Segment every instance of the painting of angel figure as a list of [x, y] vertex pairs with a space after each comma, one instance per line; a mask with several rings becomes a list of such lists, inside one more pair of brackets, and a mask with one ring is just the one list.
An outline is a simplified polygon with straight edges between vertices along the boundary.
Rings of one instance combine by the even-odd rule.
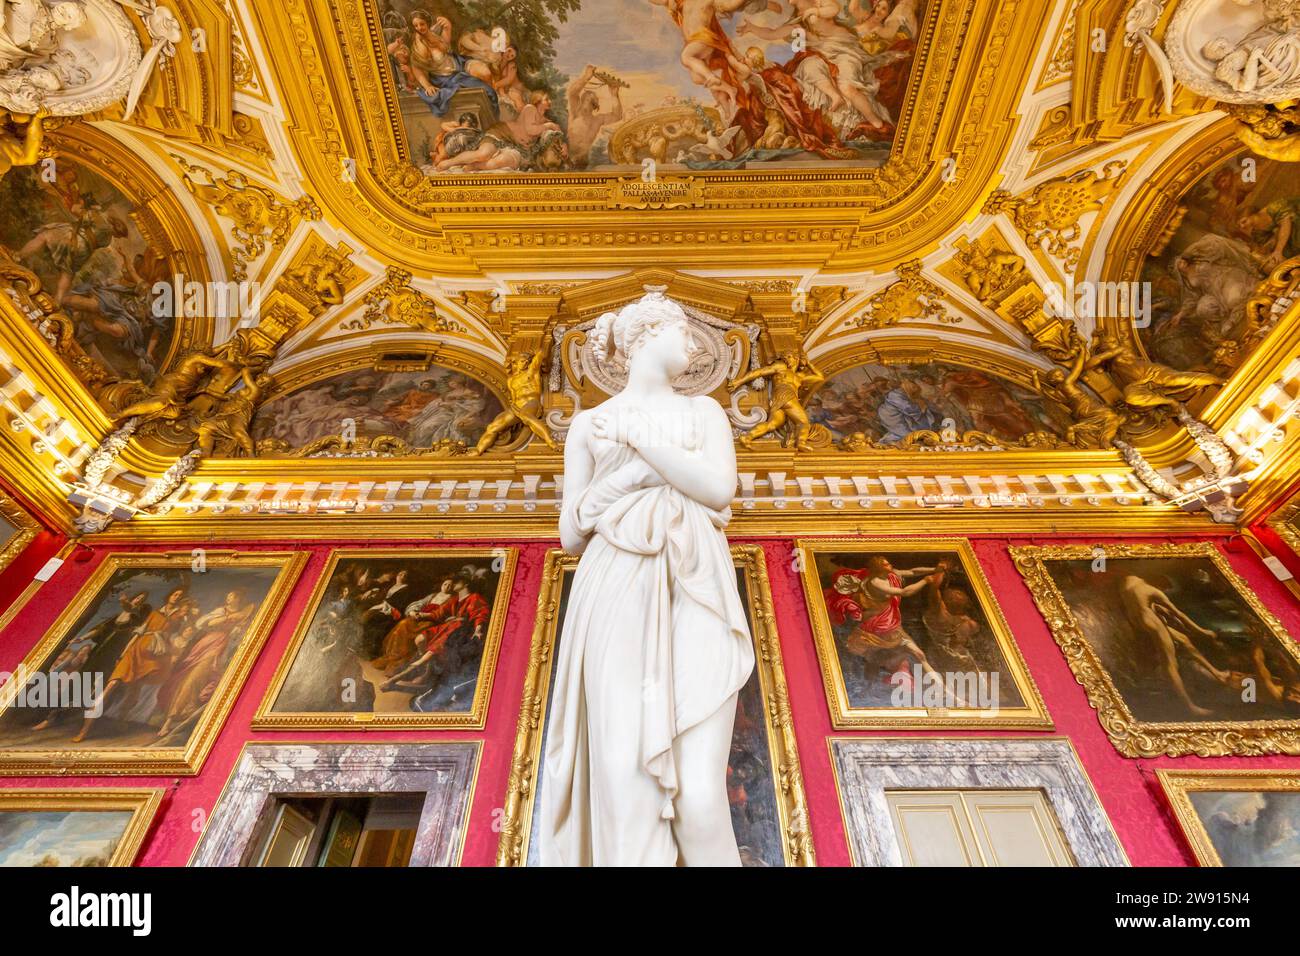
[[833, 722], [836, 727], [929, 727], [976, 721], [988, 727], [1050, 727], [1041, 699], [969, 544], [963, 539], [938, 539], [901, 542], [854, 539], [821, 539], [797, 541], [805, 593]]
[[476, 0], [377, 0], [382, 31], [379, 43], [397, 89], [413, 161], [429, 174], [577, 170], [639, 166], [645, 160], [697, 169], [727, 169], [811, 162], [874, 166], [886, 160], [899, 120], [926, 11], [925, 0], [532, 0], [505, 4]]
[[335, 552], [254, 723], [258, 726], [483, 726], [513, 573], [515, 553], [512, 549], [437, 549], [387, 552], [372, 550]]
[[175, 325], [174, 317], [166, 310], [152, 308], [154, 283], [170, 278], [170, 268], [163, 252], [150, 246], [137, 225], [134, 204], [103, 176], [72, 158], [60, 156], [51, 182], [46, 179], [40, 166], [18, 167], [0, 179], [0, 242], [8, 254], [39, 277], [44, 288], [73, 321], [76, 342], [114, 377], [151, 382], [168, 358]]
[[1039, 432], [1060, 440], [1072, 424], [1068, 411], [1057, 403], [982, 370], [940, 362], [889, 365], [873, 364], [858, 366], [836, 374], [808, 403], [809, 419], [828, 428], [836, 440], [859, 434], [878, 445], [898, 445], [919, 432], [954, 432], [959, 436], [973, 430], [1003, 441], [1015, 442]]
[[1152, 322], [1140, 332], [1143, 344], [1155, 360], [1181, 370], [1210, 370], [1222, 375], [1239, 365], [1249, 354], [1246, 303], [1269, 274], [1283, 261], [1300, 255], [1300, 173], [1295, 164], [1251, 156], [1228, 159], [1204, 175], [1180, 201], [1185, 212], [1166, 247], [1147, 260], [1140, 277], [1152, 287]]
[[[726, 782], [732, 822], [744, 867], [813, 865], [809, 849], [796, 847], [790, 839], [792, 819], [807, 812], [797, 754], [788, 753], [782, 723], [789, 727], [790, 716], [779, 641], [770, 623], [771, 606], [761, 548], [738, 545], [731, 550], [737, 566], [737, 582], [757, 648], [755, 669], [738, 696]], [[549, 553], [539, 608], [545, 610], [535, 631], [527, 686], [539, 695], [543, 707], [541, 724], [522, 723], [516, 743], [516, 757], [531, 755], [525, 768], [513, 779], [507, 799], [520, 819], [516, 825], [504, 827], [498, 861], [502, 865], [540, 866], [538, 842], [529, 838], [540, 808], [545, 742], [550, 713], [550, 684], [577, 559], [556, 550]]]
[[75, 772], [177, 763], [182, 771], [192, 771], [203, 757], [306, 556], [264, 551], [240, 556], [184, 551], [160, 555], [110, 555], [22, 666], [0, 699], [0, 771], [27, 772], [49, 759], [66, 759], [67, 751], [79, 752]]
[[1211, 544], [1040, 548], [1016, 547], [1011, 552], [1071, 664], [1120, 750], [1140, 754], [1300, 752], [1300, 648]]
[[461, 373], [436, 367], [423, 372], [378, 372], [364, 369], [345, 373], [271, 399], [259, 408], [253, 420], [252, 437], [261, 450], [288, 451], [307, 447], [314, 441], [351, 434], [358, 438], [395, 437], [418, 449], [460, 443], [472, 448], [502, 408], [501, 402], [484, 384]]

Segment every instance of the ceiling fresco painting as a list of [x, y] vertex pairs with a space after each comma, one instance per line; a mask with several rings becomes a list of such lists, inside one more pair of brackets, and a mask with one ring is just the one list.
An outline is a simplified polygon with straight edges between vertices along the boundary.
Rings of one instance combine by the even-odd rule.
[[321, 440], [342, 437], [344, 427], [358, 437], [372, 439], [391, 436], [419, 449], [450, 445], [474, 446], [501, 409], [500, 401], [482, 384], [454, 371], [434, 368], [426, 372], [384, 373], [366, 370], [347, 373], [269, 401], [259, 409], [253, 421], [252, 436], [264, 449], [299, 450]]
[[859, 435], [876, 445], [896, 445], [919, 440], [919, 433], [976, 432], [1012, 444], [1032, 437], [1050, 444], [1064, 437], [1072, 421], [1065, 407], [978, 369], [936, 362], [893, 366], [865, 365], [837, 374], [809, 404], [814, 420], [824, 424], [840, 440]]
[[150, 243], [139, 230], [136, 205], [106, 178], [80, 162], [61, 162], [54, 177], [43, 177], [38, 167], [15, 168], [0, 181], [0, 240], [14, 259], [37, 274], [55, 301], [73, 321], [74, 337], [85, 352], [116, 376], [152, 382], [167, 360], [176, 320], [170, 313], [153, 309], [153, 284], [171, 278], [167, 250]]
[[926, 11], [921, 0], [851, 0], [847, 5], [798, 0], [536, 0], [526, 2], [377, 0], [385, 50], [396, 88], [412, 161], [428, 174], [605, 170], [656, 164], [700, 170], [785, 168], [821, 164], [879, 166], [888, 158]]
[[1153, 289], [1153, 314], [1150, 326], [1142, 330], [1143, 342], [1153, 358], [1177, 368], [1231, 371], [1247, 356], [1241, 340], [1247, 331], [1246, 304], [1264, 279], [1283, 262], [1300, 254], [1300, 166], [1262, 158], [1238, 156], [1224, 162], [1205, 175], [1181, 201], [1178, 226], [1164, 249], [1148, 258], [1141, 276]]
[[[0, 362], [0, 453], [19, 491], [53, 527], [107, 538], [284, 532], [319, 536], [380, 523], [398, 537], [421, 534], [429, 517], [479, 533], [554, 534], [566, 436], [577, 414], [606, 400], [623, 381], [593, 335], [600, 318], [650, 294], [682, 304], [698, 350], [677, 388], [721, 403], [738, 445], [737, 528], [776, 534], [794, 514], [832, 531], [888, 522], [991, 523], [1022, 530], [1244, 523], [1287, 488], [1300, 453], [1295, 414], [1300, 408], [1300, 121], [1292, 98], [1294, 5], [1280, 0], [1052, 0], [280, 0], [276, 3], [65, 0], [111, 14], [114, 40], [60, 30], [0, 54], [0, 86], [35, 106], [0, 115]], [[32, 80], [81, 61], [122, 88], [97, 98], [76, 82], [45, 90]]]

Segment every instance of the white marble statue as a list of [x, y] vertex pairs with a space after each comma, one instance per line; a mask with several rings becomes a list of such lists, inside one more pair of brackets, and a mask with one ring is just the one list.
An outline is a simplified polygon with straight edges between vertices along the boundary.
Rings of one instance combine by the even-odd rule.
[[1273, 88], [1300, 80], [1300, 34], [1297, 30], [1295, 19], [1300, 6], [1294, 2], [1285, 5], [1293, 9], [1271, 9], [1274, 16], [1262, 26], [1236, 41], [1223, 36], [1214, 37], [1202, 50], [1204, 56], [1215, 64], [1214, 77], [1237, 92], [1266, 94]]
[[1179, 83], [1197, 94], [1232, 104], [1274, 104], [1300, 96], [1300, 0], [1178, 0], [1161, 45], [1149, 37], [1169, 0], [1136, 0], [1133, 10], [1142, 7], [1157, 18], [1143, 17], [1147, 32], [1143, 38], [1153, 49], [1153, 58], [1166, 55], [1170, 70]]
[[561, 539], [566, 551], [583, 554], [573, 580], [558, 650], [541, 797], [540, 858], [543, 865], [740, 865], [725, 786], [737, 697], [753, 668], [752, 643], [725, 534], [737, 480], [734, 444], [728, 417], [713, 397], [678, 395], [669, 383], [689, 366], [693, 348], [686, 315], [680, 306], [654, 289], [639, 301], [601, 319], [591, 333], [602, 348], [619, 351], [628, 363], [627, 385], [606, 403], [577, 415], [566, 439]]
[[[43, 110], [54, 116], [85, 116], [125, 100], [124, 119], [130, 117], [152, 75], [174, 55], [184, 33], [174, 11], [154, 0], [0, 0], [0, 110], [21, 115]], [[138, 15], [152, 43], [144, 52], [128, 9]]]
[[79, 4], [70, 0], [48, 5], [42, 0], [0, 0], [0, 71], [6, 71], [45, 59], [59, 49], [60, 33], [78, 28], [85, 23], [85, 12]]

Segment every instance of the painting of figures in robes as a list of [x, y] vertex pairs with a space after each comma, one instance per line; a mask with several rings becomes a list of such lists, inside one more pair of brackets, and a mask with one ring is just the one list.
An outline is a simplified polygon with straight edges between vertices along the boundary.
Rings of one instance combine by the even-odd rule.
[[415, 448], [422, 449], [463, 445], [472, 448], [502, 407], [498, 398], [482, 383], [458, 372], [436, 367], [422, 372], [379, 372], [366, 369], [345, 373], [274, 398], [261, 406], [253, 419], [252, 437], [262, 453], [300, 451], [323, 439], [337, 439], [349, 433], [359, 439], [394, 437]]
[[1158, 778], [1200, 866], [1256, 867], [1300, 867], [1300, 772], [1260, 770], [1188, 771], [1158, 769]]
[[526, 0], [505, 4], [489, 0], [376, 0], [381, 34], [377, 40], [396, 87], [412, 161], [430, 175], [640, 168], [643, 161], [696, 170], [818, 165], [879, 166], [887, 159], [899, 125], [928, 3], [924, 0], [577, 0]]
[[969, 543], [962, 539], [875, 541], [860, 539], [799, 540], [796, 549], [833, 725], [838, 728], [912, 728], [962, 726], [1051, 728], [1046, 710]]
[[[756, 646], [756, 666], [749, 680], [739, 693], [727, 774], [727, 792], [742, 865], [753, 867], [814, 865], [811, 843], [797, 829], [807, 812], [798, 755], [793, 750], [792, 727], [779, 642], [775, 630], [762, 550], [754, 546], [733, 546], [739, 588]], [[525, 691], [541, 701], [543, 720], [520, 719], [497, 865], [539, 866], [539, 846], [529, 838], [540, 811], [539, 795], [543, 784], [545, 743], [551, 710], [549, 689], [577, 558], [554, 550], [548, 556]]]
[[425, 548], [407, 551], [336, 551], [319, 583], [311, 605], [254, 720], [256, 727], [483, 727], [516, 560], [514, 549]]
[[1300, 753], [1300, 648], [1211, 543], [1183, 545], [1126, 545], [1012, 548], [1012, 554], [1057, 641], [1117, 748], [1127, 755]]
[[45, 290], [73, 322], [75, 342], [115, 378], [137, 379], [148, 385], [167, 362], [176, 321], [171, 314], [155, 315], [153, 286], [171, 278], [165, 251], [151, 246], [137, 226], [135, 205], [104, 177], [71, 157], [59, 156], [50, 182], [40, 166], [16, 167], [0, 180], [0, 244], [19, 264], [37, 274]]
[[87, 868], [131, 865], [161, 800], [163, 790], [95, 788], [79, 790], [0, 790], [0, 867], [60, 867]]
[[1300, 170], [1293, 164], [1249, 155], [1224, 161], [1202, 177], [1180, 201], [1180, 210], [1185, 210], [1167, 246], [1146, 261], [1140, 278], [1152, 287], [1152, 322], [1140, 332], [1144, 347], [1155, 360], [1181, 370], [1208, 370], [1225, 376], [1249, 355], [1253, 344], [1246, 314], [1246, 303], [1272, 271], [1283, 262], [1300, 255]]
[[888, 365], [866, 364], [837, 373], [807, 404], [811, 421], [826, 426], [837, 440], [860, 434], [877, 445], [898, 446], [917, 433], [950, 431], [959, 436], [973, 430], [1012, 443], [1039, 432], [1062, 441], [1071, 423], [1067, 409], [1037, 393], [978, 369], [939, 362]]
[[48, 773], [51, 760], [71, 773], [121, 772], [197, 772], [306, 558], [301, 554], [266, 552], [243, 554], [188, 551], [147, 555], [110, 554], [0, 693], [0, 773]]

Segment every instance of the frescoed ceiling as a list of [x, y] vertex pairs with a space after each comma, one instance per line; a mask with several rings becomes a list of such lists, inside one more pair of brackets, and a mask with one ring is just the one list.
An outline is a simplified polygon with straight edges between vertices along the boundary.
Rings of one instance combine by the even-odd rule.
[[[0, 431], [6, 476], [54, 522], [103, 536], [338, 534], [364, 527], [425, 534], [429, 517], [491, 532], [553, 534], [567, 422], [617, 389], [620, 373], [592, 351], [585, 332], [597, 317], [660, 287], [689, 310], [702, 356], [680, 387], [719, 398], [736, 429], [742, 474], [735, 527], [761, 534], [797, 521], [834, 528], [991, 523], [1024, 529], [1186, 526], [1247, 520], [1281, 492], [1296, 467], [1295, 396], [1300, 394], [1300, 151], [1287, 60], [1250, 77], [1211, 57], [1208, 35], [1264, 60], [1296, 38], [1300, 12], [1284, 0], [1004, 0], [161, 0], [74, 0], [86, 22], [57, 41], [101, 64], [130, 55], [116, 100], [88, 99], [69, 75], [43, 104], [22, 100], [50, 51], [0, 52], [0, 94], [11, 166], [0, 179], [0, 393], [9, 427]], [[784, 375], [807, 422], [780, 407]], [[110, 27], [137, 44], [106, 54]]]

